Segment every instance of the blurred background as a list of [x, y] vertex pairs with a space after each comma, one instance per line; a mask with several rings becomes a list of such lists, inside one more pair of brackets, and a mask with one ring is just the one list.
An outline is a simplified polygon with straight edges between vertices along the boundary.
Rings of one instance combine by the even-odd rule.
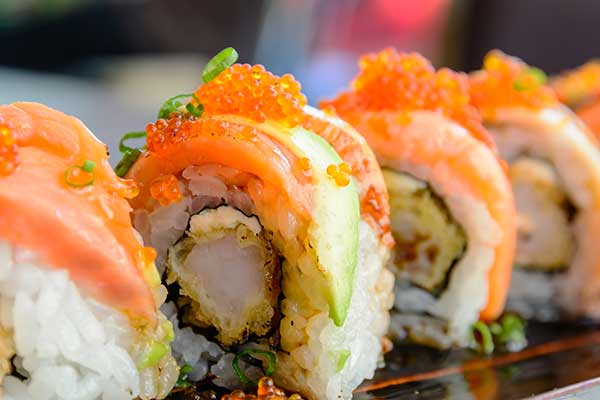
[[600, 55], [600, 0], [216, 0], [0, 0], [0, 104], [21, 100], [39, 101], [79, 117], [116, 153], [118, 139], [125, 131], [140, 130], [154, 118], [161, 103], [172, 95], [190, 91], [198, 86], [204, 63], [223, 47], [232, 46], [238, 50], [241, 62], [260, 63], [279, 75], [290, 71], [300, 80], [311, 104], [334, 94], [346, 85], [355, 73], [358, 54], [392, 45], [401, 50], [422, 52], [437, 65], [470, 71], [479, 67], [483, 56], [489, 49], [499, 48], [551, 73], [573, 67]]

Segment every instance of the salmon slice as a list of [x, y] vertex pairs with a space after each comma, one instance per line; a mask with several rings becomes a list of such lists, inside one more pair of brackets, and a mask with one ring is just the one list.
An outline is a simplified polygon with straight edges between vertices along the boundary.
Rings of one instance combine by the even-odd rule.
[[[136, 190], [129, 182], [117, 178], [109, 165], [106, 147], [77, 119], [36, 103], [17, 103], [0, 107], [0, 127], [17, 141], [17, 167], [0, 178], [0, 239], [34, 252], [42, 263], [57, 268], [68, 270], [71, 277], [80, 288], [99, 301], [126, 312], [130, 315], [155, 323], [156, 306], [147, 280], [152, 276], [153, 260], [148, 258], [131, 225], [129, 214], [131, 209], [124, 197], [134, 195]], [[66, 182], [65, 173], [71, 166], [83, 164], [87, 159], [95, 163], [93, 184], [83, 187], [72, 187]]]
[[[310, 187], [312, 180], [301, 168], [300, 158], [288, 149], [289, 143], [285, 145], [268, 134], [277, 129], [266, 123], [258, 124], [253, 121], [233, 116], [215, 116], [196, 120], [186, 120], [182, 122], [176, 118], [167, 121], [161, 120], [147, 127], [149, 152], [145, 152], [130, 169], [127, 176], [132, 179], [139, 185], [140, 191], [139, 195], [131, 201], [134, 209], [147, 208], [153, 200], [150, 191], [151, 183], [160, 176], [178, 174], [190, 165], [215, 164], [223, 165], [243, 171], [260, 178], [274, 188], [285, 194], [291, 206], [295, 207], [297, 211], [306, 216], [310, 215], [311, 206]], [[162, 148], [153, 144], [153, 140], [162, 143], [170, 142]], [[207, 147], [213, 151], [206, 152]]]
[[591, 130], [594, 134], [595, 138], [595, 143], [597, 146], [600, 139], [600, 98], [594, 102], [584, 106], [576, 110], [576, 112], [579, 117]]

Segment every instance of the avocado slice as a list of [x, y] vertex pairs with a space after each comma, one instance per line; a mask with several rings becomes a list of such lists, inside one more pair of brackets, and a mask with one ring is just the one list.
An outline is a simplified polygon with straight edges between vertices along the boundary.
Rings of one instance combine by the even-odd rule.
[[319, 268], [325, 276], [328, 303], [330, 308], [330, 316], [337, 326], [342, 326], [346, 318], [352, 297], [356, 267], [358, 259], [358, 228], [360, 217], [358, 192], [353, 182], [343, 188], [339, 186], [327, 175], [326, 168], [331, 164], [339, 165], [343, 161], [331, 146], [322, 138], [311, 132], [300, 127], [296, 127], [291, 130], [291, 140], [310, 159], [315, 187], [314, 221], [309, 229], [309, 238], [310, 244], [316, 251]]

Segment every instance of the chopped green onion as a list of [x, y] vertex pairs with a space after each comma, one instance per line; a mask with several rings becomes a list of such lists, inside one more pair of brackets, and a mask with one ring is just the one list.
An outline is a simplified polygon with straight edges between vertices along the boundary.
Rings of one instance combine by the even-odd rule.
[[130, 149], [132, 150], [125, 151], [123, 156], [115, 168], [116, 175], [120, 177], [124, 177], [130, 169], [133, 164], [137, 161], [142, 152], [138, 149]]
[[186, 99], [194, 96], [192, 92], [189, 94], [182, 94], [174, 96], [168, 99], [161, 107], [156, 118], [160, 119], [164, 119], [168, 118], [170, 114], [174, 112], [179, 111], [177, 110], [185, 104], [179, 99]]
[[203, 108], [202, 104], [198, 103], [198, 105], [194, 105], [193, 103], [187, 103], [185, 109], [192, 115], [196, 117], [200, 117], [202, 114], [204, 109]]
[[491, 333], [495, 336], [501, 335], [502, 333], [502, 327], [499, 323], [495, 322], [494, 322], [489, 325], [489, 326]]
[[168, 342], [172, 342], [175, 338], [174, 330], [171, 321], [167, 320], [163, 322], [162, 327], [165, 332], [164, 339], [164, 340]]
[[[482, 321], [478, 321], [473, 325], [472, 330], [473, 338], [478, 350], [485, 354], [491, 354], [494, 350], [494, 344], [492, 334], [489, 327]], [[476, 333], [480, 336], [479, 340], [475, 335]]]
[[188, 375], [192, 372], [193, 368], [189, 365], [185, 364], [180, 370], [180, 372], [178, 378], [176, 382], [175, 387], [180, 388], [186, 388], [192, 386], [192, 384], [188, 379]]
[[81, 169], [86, 172], [90, 173], [93, 172], [94, 169], [96, 164], [95, 163], [95, 162], [90, 160], [86, 160], [82, 166]]
[[119, 151], [124, 154], [122, 158], [119, 162], [115, 168], [116, 175], [120, 177], [124, 177], [127, 173], [131, 167], [140, 156], [145, 147], [144, 145], [141, 149], [128, 146], [124, 143], [128, 140], [134, 139], [145, 138], [146, 136], [146, 131], [136, 131], [124, 134], [119, 143]]
[[525, 322], [521, 318], [516, 315], [512, 314], [507, 314], [502, 317], [499, 325], [501, 326], [501, 333], [497, 335], [500, 342], [506, 344], [510, 342], [517, 343], [521, 343], [526, 340], [525, 329]]
[[337, 373], [341, 372], [344, 368], [347, 361], [351, 354], [351, 351], [347, 350], [342, 350], [338, 352], [338, 360], [336, 370]]
[[527, 70], [527, 74], [533, 76], [536, 81], [539, 85], [544, 85], [547, 81], [547, 76], [544, 71], [538, 68], [534, 67], [529, 67]]
[[131, 132], [124, 134], [119, 143], [119, 150], [122, 154], [128, 151], [134, 150], [134, 148], [125, 145], [125, 141], [130, 140], [128, 139], [145, 138], [146, 136], [146, 132], [144, 131], [139, 131], [135, 132]]
[[[523, 73], [523, 77], [517, 78], [513, 83], [513, 88], [518, 91], [523, 91], [536, 88], [543, 85], [547, 82], [547, 75], [541, 69], [533, 67], [528, 67]], [[524, 77], [532, 77], [534, 82], [533, 84], [528, 84]]]
[[258, 354], [266, 356], [268, 361], [268, 366], [266, 371], [264, 371], [266, 376], [271, 376], [275, 370], [276, 362], [276, 357], [275, 353], [266, 350], [254, 349], [246, 349], [235, 355], [232, 361], [232, 366], [235, 373], [238, 378], [242, 384], [246, 385], [251, 383], [256, 385], [257, 383], [250, 380], [242, 371], [239, 365], [239, 359], [245, 355], [249, 355]]
[[527, 87], [518, 79], [513, 82], [513, 89], [517, 91], [523, 91], [527, 89]]
[[202, 79], [204, 83], [208, 83], [212, 80], [227, 68], [236, 62], [238, 58], [238, 53], [233, 47], [229, 47], [222, 50], [209, 61], [206, 65], [202, 73]]
[[[94, 161], [86, 160], [83, 165], [74, 165], [70, 167], [65, 171], [64, 176], [65, 181], [69, 186], [77, 188], [85, 187], [93, 184], [95, 180], [95, 175], [93, 174], [93, 170], [95, 166]], [[72, 174], [79, 170], [85, 172], [91, 175], [89, 180], [80, 183], [72, 180]]]
[[154, 341], [149, 347], [146, 351], [138, 365], [138, 369], [141, 370], [152, 367], [157, 365], [163, 357], [168, 351], [168, 346], [162, 342], [158, 342]]

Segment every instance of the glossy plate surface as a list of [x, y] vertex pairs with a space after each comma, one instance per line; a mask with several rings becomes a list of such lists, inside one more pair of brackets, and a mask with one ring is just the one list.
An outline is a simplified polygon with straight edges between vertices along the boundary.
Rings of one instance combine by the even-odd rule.
[[591, 326], [575, 326], [531, 323], [527, 331], [529, 346], [520, 352], [498, 354], [488, 357], [481, 357], [470, 351], [454, 351], [442, 352], [418, 346], [398, 346], [387, 355], [385, 369], [378, 371], [373, 380], [365, 382], [356, 392], [355, 399], [439, 400], [443, 399], [488, 400], [513, 400], [531, 398], [542, 400], [558, 399], [571, 400], [600, 399], [600, 380], [594, 379], [600, 376], [600, 331]]

